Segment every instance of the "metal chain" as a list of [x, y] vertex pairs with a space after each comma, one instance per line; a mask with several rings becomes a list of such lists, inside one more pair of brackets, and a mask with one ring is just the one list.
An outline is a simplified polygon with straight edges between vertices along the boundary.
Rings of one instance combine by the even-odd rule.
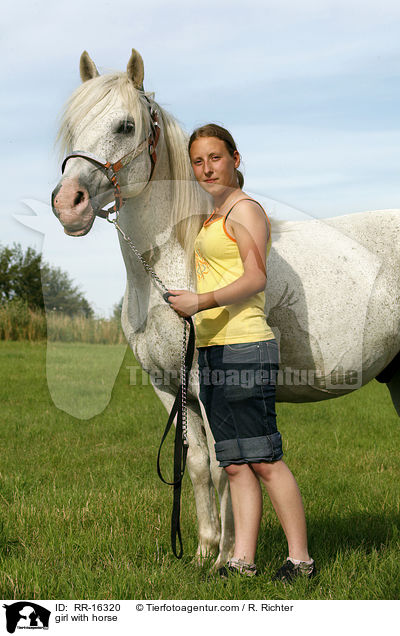
[[[186, 320], [182, 318], [184, 325], [181, 352], [181, 368], [182, 404], [182, 437], [184, 445], [188, 447], [187, 424], [187, 411], [186, 372], [185, 360], [186, 350], [186, 332], [187, 324]], [[128, 244], [136, 256], [143, 265], [145, 269], [150, 275], [164, 291], [164, 293], [168, 291], [167, 287], [166, 287], [149, 264], [145, 260], [135, 246], [129, 236], [127, 236], [118, 223], [118, 212], [115, 219], [106, 218], [110, 223], [114, 224], [117, 229]]]
[[137, 257], [141, 262], [146, 270], [158, 284], [166, 292], [168, 291], [164, 284], [151, 267], [145, 260], [139, 252], [129, 237], [125, 233], [119, 225], [117, 221], [118, 216], [114, 219], [109, 220], [109, 222], [114, 224], [123, 237]]
[[184, 322], [183, 335], [181, 351], [181, 376], [182, 398], [182, 436], [184, 445], [188, 446], [187, 427], [187, 412], [186, 377], [186, 368], [185, 364], [186, 344], [186, 332], [187, 322], [183, 318]]

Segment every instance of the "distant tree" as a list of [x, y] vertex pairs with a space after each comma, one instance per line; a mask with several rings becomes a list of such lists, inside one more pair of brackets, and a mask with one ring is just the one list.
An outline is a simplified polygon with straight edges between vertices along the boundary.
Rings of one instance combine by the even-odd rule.
[[73, 315], [81, 313], [88, 317], [94, 314], [93, 310], [83, 295], [73, 283], [67, 274], [59, 268], [50, 267], [48, 264], [44, 264], [41, 269], [41, 274], [44, 304], [47, 310], [56, 310], [69, 315]]
[[114, 304], [113, 309], [113, 313], [112, 318], [115, 320], [120, 321], [121, 319], [122, 308], [123, 300], [123, 296], [118, 303]]
[[2, 302], [16, 298], [27, 301], [28, 305], [33, 308], [37, 307], [44, 308], [43, 301], [40, 270], [41, 264], [41, 254], [37, 253], [33, 248], [28, 247], [25, 253], [24, 253], [20, 244], [14, 244], [12, 248], [6, 247], [0, 249], [0, 298]]
[[88, 317], [93, 315], [93, 310], [83, 295], [64, 271], [42, 262], [42, 256], [34, 248], [28, 247], [24, 253], [20, 244], [14, 244], [13, 247], [0, 247], [0, 299], [1, 303], [16, 299], [25, 300], [31, 309], [40, 309], [57, 310], [70, 315], [81, 313]]

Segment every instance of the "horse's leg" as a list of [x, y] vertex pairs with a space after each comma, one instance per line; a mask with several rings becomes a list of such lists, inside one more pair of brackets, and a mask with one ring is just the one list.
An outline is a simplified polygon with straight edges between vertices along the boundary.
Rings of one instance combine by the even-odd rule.
[[393, 404], [399, 417], [400, 417], [400, 369], [396, 371], [396, 372], [389, 382], [387, 382], [387, 386], [390, 392]]
[[221, 535], [220, 519], [216, 499], [216, 495], [211, 472], [210, 457], [204, 425], [196, 400], [188, 400], [187, 407], [189, 449], [187, 463], [190, 477], [193, 485], [199, 528], [199, 545], [196, 553], [199, 558], [217, 554]]
[[[199, 542], [197, 552], [198, 557], [204, 557], [217, 552], [221, 535], [218, 511], [216, 503], [215, 493], [210, 472], [210, 461], [206, 437], [200, 413], [195, 401], [187, 400], [187, 420], [189, 448], [187, 458], [187, 469], [193, 485], [198, 523]], [[154, 390], [167, 410], [171, 411], [175, 398], [173, 394], [154, 386]]]
[[214, 440], [207, 418], [203, 404], [199, 401], [206, 434], [210, 460], [210, 470], [213, 483], [218, 493], [220, 506], [221, 528], [221, 532], [218, 557], [213, 567], [218, 568], [225, 564], [228, 559], [232, 556], [234, 548], [234, 543], [235, 539], [233, 513], [230, 494], [229, 483], [226, 472], [219, 466], [215, 455]]
[[392, 401], [397, 413], [400, 418], [400, 352], [395, 356], [391, 361], [376, 377], [376, 380], [381, 383], [386, 383], [391, 395]]

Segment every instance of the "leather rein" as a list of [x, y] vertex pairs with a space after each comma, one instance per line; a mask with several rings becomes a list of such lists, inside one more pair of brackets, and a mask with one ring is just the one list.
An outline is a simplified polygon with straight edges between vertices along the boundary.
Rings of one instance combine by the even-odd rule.
[[[171, 523], [171, 544], [174, 555], [179, 559], [183, 556], [183, 547], [180, 526], [180, 509], [181, 489], [188, 449], [186, 396], [190, 372], [194, 355], [195, 342], [194, 327], [192, 317], [184, 318], [184, 328], [181, 355], [181, 381], [160, 445], [157, 458], [157, 474], [163, 482], [174, 487]], [[88, 152], [76, 150], [66, 156], [62, 164], [62, 174], [64, 172], [67, 161], [72, 158], [81, 158], [87, 160], [103, 173], [113, 186], [114, 192], [114, 205], [106, 209], [98, 209], [94, 210], [96, 216], [106, 219], [115, 226], [156, 283], [163, 289], [162, 293], [164, 300], [168, 303], [169, 294], [166, 287], [147, 263], [129, 238], [118, 224], [119, 211], [124, 203], [118, 178], [118, 173], [126, 166], [148, 148], [151, 161], [151, 169], [147, 185], [151, 182], [157, 160], [156, 148], [160, 137], [160, 128], [157, 110], [151, 106], [150, 101], [146, 98], [149, 104], [151, 123], [151, 129], [147, 137], [138, 146], [114, 163], [103, 160]], [[168, 482], [162, 475], [160, 465], [161, 448], [174, 421], [176, 416], [176, 426], [174, 448], [174, 459], [173, 482]], [[188, 323], [190, 330], [188, 343], [186, 348], [186, 327]], [[109, 215], [116, 213], [116, 218], [110, 220]], [[177, 549], [177, 538], [179, 542], [179, 553]]]

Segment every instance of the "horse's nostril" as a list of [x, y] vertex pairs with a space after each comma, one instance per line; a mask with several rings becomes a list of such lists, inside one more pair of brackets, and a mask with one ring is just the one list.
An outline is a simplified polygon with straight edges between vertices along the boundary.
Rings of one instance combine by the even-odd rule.
[[83, 201], [85, 197], [84, 192], [80, 191], [78, 191], [75, 198], [74, 202], [74, 206], [76, 206]]

